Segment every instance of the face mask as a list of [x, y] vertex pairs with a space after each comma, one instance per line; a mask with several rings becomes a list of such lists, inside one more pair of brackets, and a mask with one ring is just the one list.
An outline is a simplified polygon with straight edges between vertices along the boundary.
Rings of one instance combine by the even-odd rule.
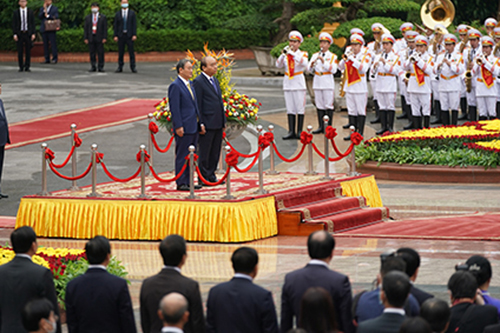
[[97, 8], [93, 8], [91, 9], [92, 13], [96, 13], [100, 10]]
[[53, 322], [49, 320], [46, 320], [52, 325], [52, 329], [46, 332], [49, 333], [56, 333], [57, 326], [56, 322]]
[[121, 4], [121, 7], [124, 8], [128, 8], [129, 4], [127, 3], [123, 4]]

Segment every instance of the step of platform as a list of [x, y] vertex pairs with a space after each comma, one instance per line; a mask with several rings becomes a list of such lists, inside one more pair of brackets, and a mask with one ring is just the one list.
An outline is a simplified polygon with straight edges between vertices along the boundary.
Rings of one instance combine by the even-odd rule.
[[389, 210], [385, 207], [378, 207], [376, 208], [362, 208], [351, 211], [336, 213], [317, 219], [305, 220], [304, 223], [307, 224], [317, 225], [319, 223], [323, 223], [325, 226], [325, 230], [332, 232], [336, 232], [348, 230], [381, 222], [387, 219], [389, 215]]
[[313, 202], [318, 201], [340, 197], [342, 196], [342, 186], [338, 183], [326, 182], [328, 183], [323, 184], [300, 189], [300, 191], [293, 189], [283, 192], [275, 194], [276, 206], [277, 210], [281, 209], [288, 208]]
[[327, 216], [335, 212], [342, 212], [354, 210], [366, 206], [366, 201], [364, 197], [338, 197], [331, 199], [327, 199], [320, 201], [316, 201], [312, 203], [306, 203], [299, 206], [292, 207], [290, 208], [286, 208], [280, 211], [298, 211], [302, 213], [302, 218], [305, 220], [318, 219], [322, 217]]

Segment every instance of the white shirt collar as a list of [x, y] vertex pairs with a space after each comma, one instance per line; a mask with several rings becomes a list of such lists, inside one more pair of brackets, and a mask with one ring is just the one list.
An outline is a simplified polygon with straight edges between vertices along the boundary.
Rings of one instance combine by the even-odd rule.
[[163, 265], [163, 269], [170, 269], [175, 270], [180, 273], [181, 273], [181, 269], [179, 267], [175, 266], [169, 266], [165, 265], [164, 267]]
[[100, 269], [107, 270], [105, 266], [103, 265], [97, 265], [89, 264], [88, 268], [90, 269], [95, 268]]
[[239, 278], [246, 279], [252, 281], [253, 281], [253, 278], [250, 276], [246, 274], [240, 273], [235, 273], [234, 276], [234, 278]]
[[161, 331], [162, 332], [166, 332], [179, 333], [183, 333], [183, 330], [176, 327], [163, 327]]
[[403, 316], [405, 316], [405, 311], [404, 309], [394, 308], [385, 308], [383, 312], [384, 313], [390, 313], [399, 314]]
[[26, 258], [30, 260], [32, 260], [31, 256], [28, 256], [30, 255], [23, 253], [19, 253], [21, 254], [17, 254], [14, 256], [19, 257]]
[[186, 80], [179, 75], [178, 77], [182, 80], [182, 83], [183, 81], [185, 85], [188, 85], [190, 83], [188, 82], [190, 81]]
[[212, 76], [207, 75], [205, 72], [202, 72], [203, 75], [210, 81], [212, 77]]
[[313, 265], [322, 265], [328, 268], [329, 268], [328, 264], [325, 262], [321, 260], [315, 259], [311, 259], [308, 264]]

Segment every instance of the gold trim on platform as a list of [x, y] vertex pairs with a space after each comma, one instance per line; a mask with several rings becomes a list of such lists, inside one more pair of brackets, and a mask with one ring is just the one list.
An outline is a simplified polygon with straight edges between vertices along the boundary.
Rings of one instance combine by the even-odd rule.
[[304, 217], [305, 220], [311, 219], [311, 215], [309, 209], [305, 208], [303, 209], [302, 210]]
[[366, 202], [367, 206], [372, 207], [383, 207], [382, 201], [378, 187], [375, 180], [375, 176], [368, 176], [370, 177], [365, 177], [342, 182], [340, 183], [342, 188], [343, 194], [349, 197], [362, 196], [366, 198]]

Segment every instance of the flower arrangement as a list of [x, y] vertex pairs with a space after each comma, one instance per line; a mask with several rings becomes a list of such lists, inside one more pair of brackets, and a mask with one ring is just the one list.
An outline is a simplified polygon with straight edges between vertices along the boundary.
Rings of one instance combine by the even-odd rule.
[[452, 167], [482, 166], [486, 168], [495, 168], [500, 165], [500, 120], [492, 120], [490, 121], [467, 122], [460, 126], [443, 126], [434, 128], [392, 133], [379, 137], [375, 137], [365, 142], [365, 146], [356, 150], [356, 160], [360, 165], [367, 161], [388, 162], [403, 164], [422, 164], [445, 165]]
[[[63, 248], [39, 247], [37, 253], [32, 258], [33, 262], [47, 268], [52, 272], [58, 300], [63, 309], [67, 284], [73, 279], [85, 273], [88, 267], [88, 263], [84, 250], [70, 249]], [[107, 267], [108, 272], [114, 275], [124, 278], [127, 274], [124, 266], [113, 255]], [[4, 247], [0, 246], [0, 266], [9, 262], [16, 256], [11, 247]]]
[[[218, 68], [215, 76], [219, 82], [224, 103], [224, 108], [226, 119], [228, 124], [237, 124], [242, 125], [255, 124], [258, 117], [257, 115], [261, 105], [255, 98], [251, 98], [246, 95], [239, 94], [234, 88], [234, 84], [231, 84], [232, 70], [235, 62], [231, 59], [232, 54], [224, 50], [217, 53], [208, 49], [207, 42], [204, 46], [204, 51], [201, 56], [211, 56], [217, 60]], [[160, 127], [164, 127], [170, 134], [172, 130], [172, 118], [167, 96], [154, 105], [156, 110], [153, 114], [155, 120]], [[186, 53], [186, 57], [193, 61], [193, 80], [202, 73], [200, 61], [196, 59], [192, 52], [189, 49]]]

